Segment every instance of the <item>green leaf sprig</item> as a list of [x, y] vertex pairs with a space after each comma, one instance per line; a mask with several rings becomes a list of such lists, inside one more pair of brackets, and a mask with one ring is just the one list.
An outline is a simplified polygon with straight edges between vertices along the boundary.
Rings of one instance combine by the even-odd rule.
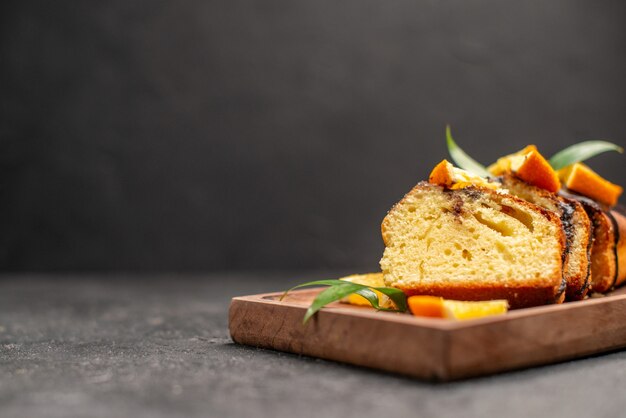
[[[558, 170], [575, 163], [584, 161], [605, 152], [613, 151], [623, 153], [625, 149], [615, 144], [607, 141], [597, 140], [592, 140], [575, 144], [560, 151], [550, 158], [549, 162], [554, 170]], [[459, 147], [452, 137], [450, 126], [446, 125], [446, 140], [449, 154], [454, 163], [459, 167], [482, 177], [487, 177], [491, 175], [484, 166], [472, 158]]]
[[617, 145], [606, 141], [596, 140], [594, 141], [586, 141], [568, 147], [558, 152], [550, 158], [549, 162], [554, 170], [558, 170], [575, 163], [580, 162], [605, 152], [614, 151], [620, 153], [624, 152], [623, 148]]
[[446, 140], [449, 154], [457, 166], [465, 170], [482, 177], [487, 177], [491, 175], [485, 167], [472, 158], [459, 147], [454, 140], [451, 133], [451, 129], [448, 124], [446, 127]]
[[[307, 286], [329, 286], [328, 288], [319, 293], [307, 310], [303, 319], [304, 324], [317, 312], [323, 307], [331, 303], [339, 300], [351, 294], [357, 294], [364, 297], [376, 310], [399, 312], [407, 312], [407, 306], [406, 295], [400, 290], [395, 288], [381, 287], [372, 287], [342, 280], [317, 280], [298, 285], [284, 292], [280, 299], [281, 301], [290, 291]], [[395, 305], [395, 308], [388, 308], [380, 306], [378, 295], [375, 290], [389, 297]]]

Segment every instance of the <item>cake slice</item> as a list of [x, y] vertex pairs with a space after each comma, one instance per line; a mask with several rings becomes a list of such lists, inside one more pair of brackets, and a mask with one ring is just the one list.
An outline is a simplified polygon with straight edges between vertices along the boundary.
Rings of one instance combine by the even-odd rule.
[[422, 181], [389, 211], [382, 224], [382, 233], [385, 249], [380, 263], [386, 285], [401, 289], [408, 295], [432, 295], [459, 300], [478, 300], [507, 299], [512, 308], [516, 308], [563, 302], [565, 286], [562, 271], [562, 256], [565, 249], [565, 237], [559, 215], [516, 197], [487, 188], [472, 186], [456, 190], [452, 190]]
[[574, 200], [559, 196], [544, 189], [527, 183], [510, 174], [506, 174], [499, 178], [503, 188], [507, 190], [514, 195], [553, 212], [559, 216], [565, 233], [566, 241], [566, 250], [563, 257], [563, 272], [564, 278], [567, 283], [566, 294], [566, 300], [582, 300], [586, 295], [590, 286], [590, 266], [589, 262], [592, 242], [592, 236], [591, 223], [582, 205]]
[[622, 283], [626, 280], [626, 245], [622, 236], [626, 231], [626, 219], [619, 211], [611, 210], [595, 201], [586, 197], [568, 192], [562, 190], [561, 195], [581, 203], [592, 222], [593, 228], [593, 242], [591, 250], [591, 291], [603, 293]]

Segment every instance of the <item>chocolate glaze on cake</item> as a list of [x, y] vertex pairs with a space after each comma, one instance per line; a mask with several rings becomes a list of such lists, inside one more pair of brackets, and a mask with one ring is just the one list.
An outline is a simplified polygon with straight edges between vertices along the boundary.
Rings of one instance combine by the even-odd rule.
[[[607, 216], [612, 224], [614, 243], [611, 250], [615, 261], [615, 270], [612, 279], [611, 288], [617, 283], [619, 272], [619, 257], [617, 243], [618, 245], [620, 239], [619, 226], [609, 207], [587, 197], [576, 194], [568, 190], [563, 190], [558, 193], [565, 198], [575, 200], [581, 203], [588, 214], [592, 222], [592, 228], [595, 230], [598, 226], [598, 221], [597, 214], [601, 213]], [[619, 207], [618, 212], [622, 214], [623, 208]]]

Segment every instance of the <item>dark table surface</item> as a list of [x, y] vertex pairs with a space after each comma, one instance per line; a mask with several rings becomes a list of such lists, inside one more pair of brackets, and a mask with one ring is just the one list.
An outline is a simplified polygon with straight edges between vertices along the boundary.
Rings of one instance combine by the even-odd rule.
[[338, 416], [483, 417], [488, 416], [611, 417], [626, 416], [626, 350], [554, 365], [447, 384], [433, 384], [326, 361], [235, 345], [230, 340], [227, 327], [227, 309], [231, 296], [279, 290], [307, 279], [334, 277], [327, 273], [266, 273], [257, 274], [165, 275], [158, 276], [20, 275], [0, 277], [0, 417], [189, 417], [204, 416], [281, 417]]

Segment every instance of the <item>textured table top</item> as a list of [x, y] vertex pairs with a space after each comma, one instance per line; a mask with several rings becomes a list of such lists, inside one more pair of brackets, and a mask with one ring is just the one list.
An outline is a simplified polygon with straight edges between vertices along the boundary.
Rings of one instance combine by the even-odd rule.
[[432, 384], [325, 361], [234, 345], [228, 336], [227, 311], [231, 296], [280, 290], [308, 279], [334, 277], [330, 274], [226, 273], [190, 276], [7, 275], [0, 277], [0, 417], [193, 417], [208, 416], [289, 417], [338, 416], [483, 417], [492, 416], [609, 417], [626, 416], [626, 350], [575, 361], [488, 377], [444, 384]]

